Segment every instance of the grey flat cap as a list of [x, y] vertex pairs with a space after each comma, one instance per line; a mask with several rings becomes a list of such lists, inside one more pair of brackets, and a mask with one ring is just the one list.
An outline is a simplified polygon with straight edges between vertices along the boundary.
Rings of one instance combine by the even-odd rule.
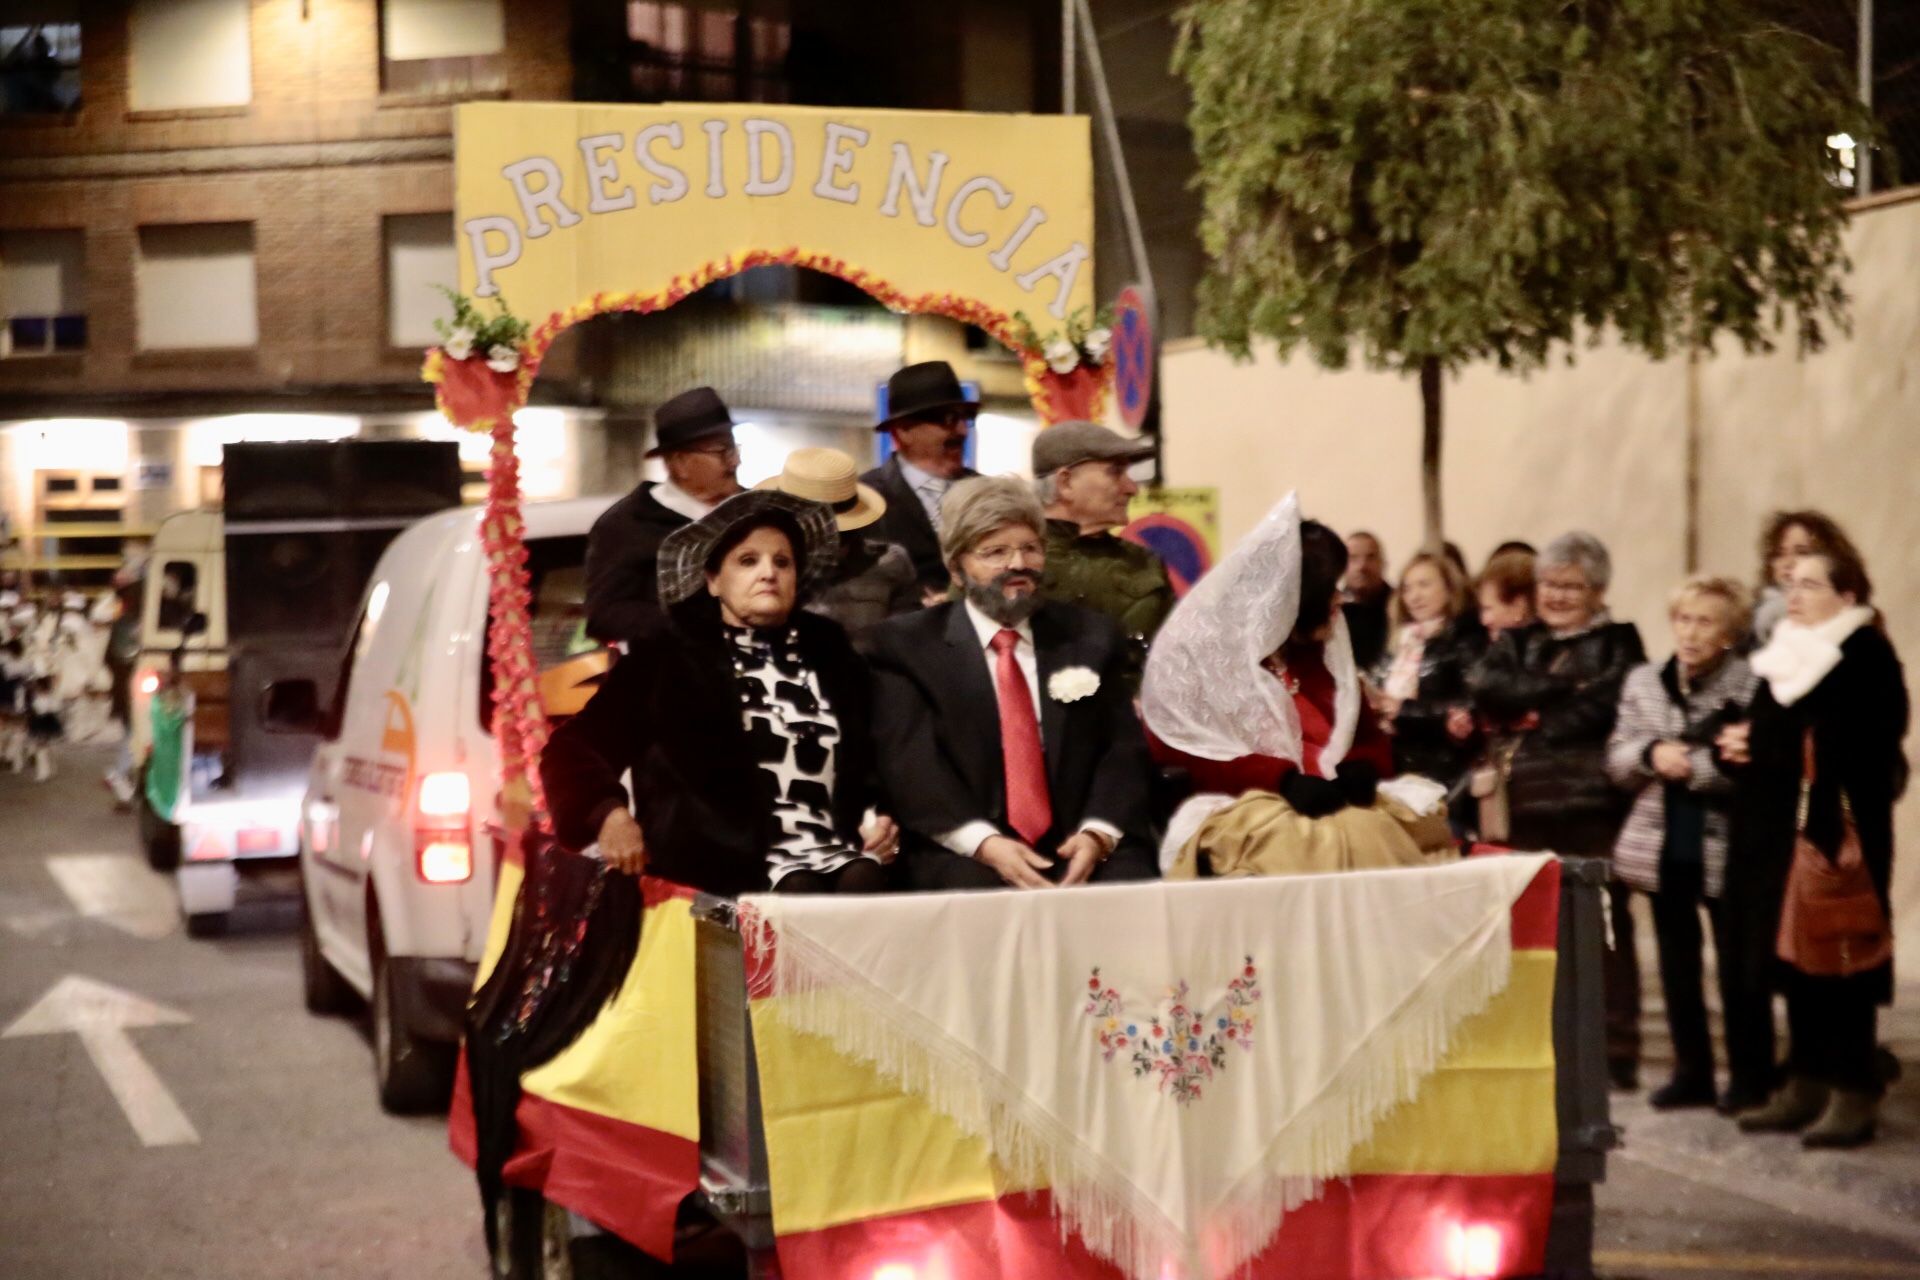
[[1032, 470], [1037, 479], [1085, 461], [1138, 461], [1153, 455], [1154, 447], [1150, 439], [1125, 437], [1104, 426], [1089, 421], [1064, 421], [1043, 429], [1035, 437], [1031, 452]]

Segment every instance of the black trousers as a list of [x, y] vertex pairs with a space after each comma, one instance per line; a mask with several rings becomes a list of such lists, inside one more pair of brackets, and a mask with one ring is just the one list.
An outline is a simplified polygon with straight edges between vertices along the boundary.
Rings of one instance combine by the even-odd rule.
[[1720, 903], [1705, 897], [1702, 867], [1696, 863], [1662, 863], [1660, 891], [1650, 896], [1658, 946], [1658, 965], [1675, 1059], [1675, 1079], [1713, 1084], [1714, 1060], [1703, 985], [1704, 937], [1700, 911], [1704, 905], [1712, 928], [1717, 964], [1724, 966], [1729, 949]]
[[1618, 879], [1609, 881], [1608, 893], [1613, 936], [1603, 959], [1603, 982], [1607, 1057], [1610, 1063], [1638, 1064], [1641, 1050], [1641, 996], [1636, 934], [1630, 908], [1633, 890]]
[[1878, 1094], [1881, 1087], [1875, 1069], [1877, 1005], [1869, 986], [1854, 979], [1813, 977], [1794, 973], [1785, 983], [1789, 1032], [1789, 1072], [1796, 1076], [1803, 1076], [1844, 1091]]
[[1726, 885], [1720, 905], [1722, 943], [1717, 955], [1730, 1093], [1749, 1100], [1766, 1099], [1778, 1084], [1779, 1073], [1773, 1003], [1780, 965], [1775, 958], [1775, 941], [1779, 922], [1785, 872], [1774, 874], [1772, 867], [1741, 866], [1738, 844], [1731, 850]]
[[[935, 847], [922, 846], [902, 853], [906, 888], [917, 891], [944, 891], [1001, 889], [1009, 887], [996, 871], [982, 862]], [[1097, 866], [1090, 877], [1092, 884], [1159, 879], [1158, 864], [1152, 851], [1144, 846], [1123, 842], [1106, 861]], [[1040, 874], [1057, 882], [1065, 873], [1068, 863], [1062, 858]]]

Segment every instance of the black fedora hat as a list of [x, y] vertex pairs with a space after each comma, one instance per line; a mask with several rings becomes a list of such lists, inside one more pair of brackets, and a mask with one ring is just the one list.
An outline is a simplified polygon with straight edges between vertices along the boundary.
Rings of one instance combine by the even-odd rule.
[[653, 457], [684, 450], [705, 438], [731, 434], [734, 424], [727, 407], [712, 387], [700, 386], [684, 392], [662, 404], [654, 411], [655, 443], [646, 456]]
[[888, 380], [887, 417], [876, 424], [876, 430], [887, 429], [904, 419], [935, 415], [951, 409], [960, 409], [970, 416], [978, 412], [979, 404], [967, 399], [952, 368], [947, 362], [936, 360], [909, 365], [896, 372]]

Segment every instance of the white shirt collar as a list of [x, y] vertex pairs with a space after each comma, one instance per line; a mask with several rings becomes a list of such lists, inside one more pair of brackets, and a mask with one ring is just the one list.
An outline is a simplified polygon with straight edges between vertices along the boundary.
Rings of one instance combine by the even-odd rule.
[[917, 492], [929, 485], [937, 486], [943, 490], [951, 484], [949, 480], [932, 475], [908, 461], [904, 456], [896, 453], [901, 471], [910, 488]]
[[661, 480], [654, 485], [652, 495], [660, 504], [692, 521], [700, 520], [712, 511], [718, 504], [704, 502], [680, 488], [670, 480]]
[[[987, 616], [970, 601], [965, 601], [964, 606], [967, 615], [975, 630], [983, 649], [990, 647], [994, 638], [1001, 630], [1008, 629], [1005, 625]], [[1012, 628], [1030, 648], [1033, 643], [1030, 621], [1023, 621]]]

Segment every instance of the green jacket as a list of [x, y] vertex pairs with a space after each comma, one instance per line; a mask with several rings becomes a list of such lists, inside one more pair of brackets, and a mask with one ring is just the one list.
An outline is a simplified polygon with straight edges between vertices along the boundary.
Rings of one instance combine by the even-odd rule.
[[1046, 532], [1047, 560], [1040, 593], [1047, 598], [1083, 606], [1109, 615], [1134, 643], [1135, 659], [1130, 665], [1129, 680], [1137, 688], [1146, 648], [1175, 605], [1175, 595], [1163, 562], [1148, 549], [1106, 532], [1084, 536], [1073, 522], [1050, 518]]

